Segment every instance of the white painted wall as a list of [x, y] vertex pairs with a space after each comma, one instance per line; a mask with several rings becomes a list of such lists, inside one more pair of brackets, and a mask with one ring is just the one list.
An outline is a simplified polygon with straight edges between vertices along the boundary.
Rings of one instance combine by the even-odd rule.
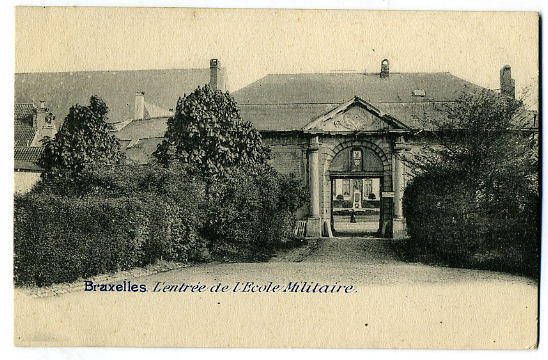
[[40, 180], [41, 172], [20, 172], [16, 171], [14, 174], [14, 189], [15, 193], [19, 193], [22, 194], [30, 191], [33, 186]]

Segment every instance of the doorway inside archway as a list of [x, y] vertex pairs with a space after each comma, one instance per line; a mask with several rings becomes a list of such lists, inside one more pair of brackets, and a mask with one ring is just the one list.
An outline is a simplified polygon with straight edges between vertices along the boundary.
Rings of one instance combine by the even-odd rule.
[[331, 177], [331, 217], [332, 231], [338, 236], [375, 235], [379, 234], [382, 216], [381, 195], [382, 177], [369, 177], [348, 176], [344, 177]]

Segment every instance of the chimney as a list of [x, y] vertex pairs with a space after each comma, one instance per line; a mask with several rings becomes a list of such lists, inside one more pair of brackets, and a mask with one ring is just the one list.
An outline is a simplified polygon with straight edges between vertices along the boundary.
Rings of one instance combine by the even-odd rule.
[[145, 99], [144, 97], [145, 93], [141, 91], [140, 92], [136, 92], [135, 98], [134, 119], [144, 119], [145, 111]]
[[222, 90], [222, 87], [220, 83], [221, 77], [220, 70], [220, 61], [217, 59], [211, 59], [210, 62], [210, 80], [209, 84], [210, 88], [214, 91], [218, 90]]
[[511, 76], [511, 69], [510, 65], [505, 65], [500, 71], [500, 88], [501, 94], [505, 95], [512, 98], [515, 98], [515, 81]]
[[54, 137], [57, 131], [55, 123], [55, 117], [52, 113], [48, 111], [45, 101], [40, 101], [40, 107], [37, 109], [36, 114], [33, 120], [33, 126], [36, 131], [35, 136], [30, 146], [41, 146], [41, 141], [45, 136], [52, 138]]
[[388, 78], [389, 76], [389, 60], [387, 59], [383, 59], [381, 63], [381, 68], [380, 77], [383, 78]]
[[36, 111], [35, 115], [33, 118], [33, 128], [38, 131], [39, 131], [43, 124], [44, 124], [47, 110], [48, 110], [46, 106], [46, 101], [40, 99], [39, 103], [39, 107]]

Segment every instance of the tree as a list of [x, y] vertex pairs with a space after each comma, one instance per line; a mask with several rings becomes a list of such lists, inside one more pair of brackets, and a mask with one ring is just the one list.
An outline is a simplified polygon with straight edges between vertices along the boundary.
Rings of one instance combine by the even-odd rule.
[[53, 175], [77, 176], [85, 168], [92, 168], [98, 165], [109, 165], [119, 163], [123, 157], [120, 151], [120, 145], [115, 136], [109, 133], [110, 126], [107, 122], [108, 107], [98, 96], [91, 96], [89, 106], [76, 105], [72, 106], [64, 121], [63, 125], [54, 138], [45, 137], [43, 141], [44, 150], [39, 160], [39, 165], [45, 169], [44, 177], [48, 178]]
[[252, 172], [259, 167], [265, 165], [269, 157], [269, 148], [263, 145], [260, 133], [249, 123], [241, 119], [236, 103], [228, 92], [214, 91], [206, 85], [199, 87], [190, 94], [178, 100], [175, 113], [168, 121], [168, 127], [163, 142], [159, 144], [154, 154], [157, 161], [166, 166], [173, 161], [177, 161], [188, 164], [199, 174], [207, 179], [227, 176], [235, 166], [246, 167]]
[[409, 159], [409, 167], [415, 170], [416, 175], [404, 193], [404, 211], [410, 233], [416, 240], [420, 238], [434, 251], [443, 252], [447, 258], [460, 258], [460, 255], [449, 254], [448, 248], [452, 246], [455, 252], [467, 249], [474, 252], [479, 249], [504, 252], [508, 258], [521, 256], [520, 260], [515, 260], [515, 264], [522, 264], [525, 259], [529, 259], [529, 266], [535, 266], [539, 220], [539, 196], [538, 135], [530, 128], [530, 124], [522, 123], [520, 119], [529, 120], [520, 115], [526, 112], [522, 102], [487, 90], [476, 93], [466, 93], [445, 109], [447, 117], [434, 123], [431, 144], [423, 147], [422, 152]]
[[520, 120], [519, 113], [524, 111], [523, 102], [488, 90], [484, 90], [478, 93], [466, 93], [461, 95], [455, 103], [446, 108], [447, 118], [434, 122], [435, 145], [427, 147], [422, 155], [415, 159], [414, 167], [421, 172], [449, 171], [460, 175], [461, 181], [466, 181], [477, 190], [477, 196], [492, 202], [501, 197], [490, 198], [486, 195], [495, 191], [499, 193], [518, 193], [516, 187], [525, 186], [530, 190], [538, 188], [538, 138], [528, 129], [528, 125]]

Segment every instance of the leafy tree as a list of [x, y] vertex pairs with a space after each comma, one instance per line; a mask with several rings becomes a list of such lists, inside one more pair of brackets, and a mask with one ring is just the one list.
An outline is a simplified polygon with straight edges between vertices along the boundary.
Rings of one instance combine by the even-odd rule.
[[166, 166], [173, 161], [177, 161], [189, 164], [198, 174], [203, 176], [207, 179], [227, 176], [234, 167], [245, 167], [252, 172], [265, 164], [269, 157], [269, 149], [263, 145], [260, 133], [249, 123], [241, 119], [236, 103], [228, 92], [214, 91], [207, 85], [199, 87], [190, 94], [178, 100], [175, 113], [168, 121], [168, 127], [163, 142], [158, 147], [154, 154], [158, 162]]
[[538, 191], [538, 137], [530, 132], [529, 124], [523, 123], [528, 119], [520, 120], [520, 113], [524, 111], [523, 102], [486, 90], [476, 93], [463, 93], [455, 103], [448, 106], [445, 110], [448, 118], [433, 122], [434, 132], [433, 144], [423, 148], [423, 152], [411, 159], [412, 167], [420, 173], [425, 172], [436, 173], [442, 171], [458, 174], [461, 181], [465, 181], [475, 188], [477, 197], [492, 202], [500, 198], [500, 196], [490, 197], [486, 194], [496, 192], [500, 195], [507, 193], [518, 194], [517, 187], [523, 186], [523, 191]]
[[110, 127], [107, 121], [108, 106], [98, 96], [91, 96], [89, 106], [76, 105], [72, 106], [64, 121], [63, 125], [54, 138], [47, 137], [43, 140], [44, 150], [39, 160], [39, 165], [45, 169], [44, 176], [46, 178], [53, 176], [65, 175], [70, 177], [76, 176], [85, 168], [92, 168], [98, 165], [107, 165], [119, 163], [122, 158], [119, 143], [115, 136], [109, 133]]
[[[525, 267], [524, 262], [528, 262], [529, 269], [519, 271], [534, 272], [538, 247], [537, 237], [539, 229], [539, 191], [538, 136], [525, 121], [523, 102], [486, 90], [476, 93], [466, 93], [445, 109], [447, 118], [433, 123], [430, 142], [408, 159], [408, 166], [417, 173], [404, 193], [404, 211], [410, 233], [416, 243], [422, 243], [433, 252], [441, 253], [452, 262], [463, 257], [456, 254], [460, 251], [470, 251], [468, 255], [471, 259], [475, 252], [486, 253], [493, 251], [505, 253], [505, 258], [497, 266], [510, 268]], [[513, 257], [513, 265], [504, 262]]]

